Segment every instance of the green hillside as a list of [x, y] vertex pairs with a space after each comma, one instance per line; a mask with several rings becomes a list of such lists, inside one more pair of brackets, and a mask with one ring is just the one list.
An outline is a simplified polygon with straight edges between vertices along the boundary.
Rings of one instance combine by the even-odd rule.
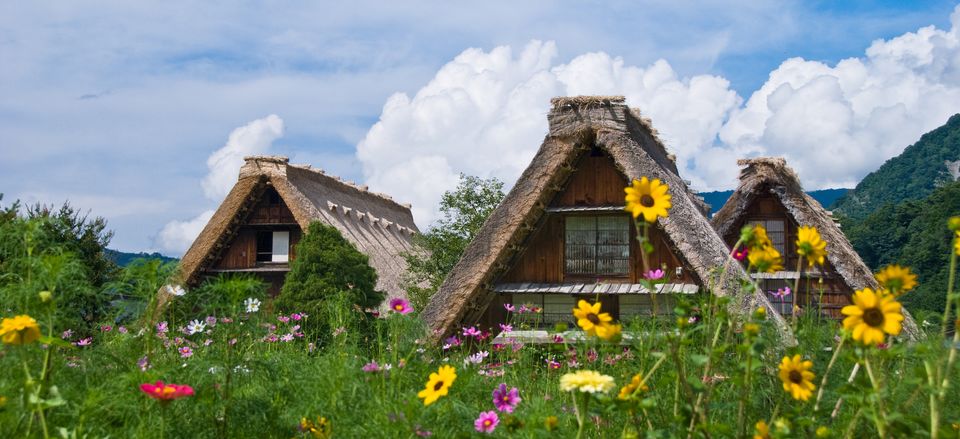
[[[855, 188], [837, 201], [831, 208], [839, 214], [854, 219], [861, 219], [885, 205], [899, 203], [905, 200], [913, 200], [922, 199], [944, 184], [956, 180], [958, 160], [960, 160], [960, 114], [956, 114], [949, 119], [945, 125], [925, 134], [914, 144], [906, 148], [902, 154], [887, 161], [876, 171], [866, 176]], [[948, 169], [947, 162], [953, 162], [953, 170]]]
[[875, 270], [892, 263], [908, 266], [918, 274], [919, 287], [903, 297], [903, 302], [912, 310], [916, 308], [939, 312], [943, 311], [948, 272], [948, 267], [945, 261], [951, 251], [952, 235], [947, 228], [947, 221], [951, 216], [960, 214], [960, 182], [954, 182], [935, 190], [928, 197], [918, 200], [910, 200], [880, 209], [858, 222], [844, 222], [844, 230], [854, 247], [868, 265]]
[[128, 265], [135, 260], [140, 259], [158, 259], [165, 263], [166, 262], [177, 261], [178, 259], [165, 256], [157, 252], [151, 253], [139, 252], [141, 253], [132, 253], [109, 249], [108, 248], [104, 250], [105, 256], [119, 266], [124, 267]]

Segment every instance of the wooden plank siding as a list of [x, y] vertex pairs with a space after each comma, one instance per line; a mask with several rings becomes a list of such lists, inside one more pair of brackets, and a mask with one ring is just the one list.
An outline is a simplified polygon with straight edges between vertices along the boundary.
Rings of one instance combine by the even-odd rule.
[[551, 204], [552, 207], [597, 206], [624, 206], [624, 188], [630, 183], [616, 167], [612, 159], [605, 155], [592, 155], [588, 153], [575, 164], [576, 169], [564, 189], [554, 200]]
[[[794, 291], [796, 303], [802, 308], [820, 301], [823, 314], [837, 318], [841, 317], [840, 311], [842, 307], [851, 303], [850, 297], [853, 292], [830, 262], [827, 260], [822, 268], [822, 274], [813, 277], [804, 272], [798, 291]], [[732, 246], [739, 238], [740, 229], [751, 221], [766, 220], [783, 220], [785, 225], [784, 266], [786, 271], [796, 271], [799, 257], [796, 251], [797, 232], [800, 226], [776, 196], [765, 192], [752, 200], [746, 212], [728, 235], [723, 238], [728, 246]], [[786, 285], [792, 289], [794, 285], [793, 279], [776, 282], [763, 282], [759, 284], [767, 290], [775, 290], [778, 285]], [[831, 251], [829, 242], [826, 251]], [[803, 270], [807, 269], [805, 261]]]

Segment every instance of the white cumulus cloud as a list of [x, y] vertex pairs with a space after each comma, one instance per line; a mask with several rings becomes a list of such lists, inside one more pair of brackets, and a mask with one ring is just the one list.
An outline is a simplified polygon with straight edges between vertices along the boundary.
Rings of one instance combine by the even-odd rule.
[[565, 64], [554, 64], [558, 49], [553, 42], [532, 41], [517, 53], [507, 45], [488, 51], [468, 49], [440, 69], [431, 81], [412, 97], [402, 93], [395, 94], [385, 104], [380, 118], [359, 144], [357, 153], [369, 185], [413, 204], [415, 217], [420, 225], [430, 224], [437, 216], [436, 207], [443, 192], [455, 187], [459, 173], [499, 178], [511, 185], [528, 164], [542, 140], [547, 128], [546, 115], [551, 97], [561, 95], [592, 94], [625, 94], [629, 102], [652, 118], [669, 144], [683, 145], [677, 152], [695, 153], [711, 146], [718, 130], [727, 116], [741, 102], [724, 78], [706, 75], [681, 79], [666, 61], [659, 61], [647, 68], [627, 66], [622, 59], [602, 53], [586, 53]]
[[[201, 182], [202, 188], [208, 199], [218, 203], [226, 196], [236, 181], [244, 156], [269, 153], [274, 141], [283, 136], [284, 124], [281, 118], [272, 114], [266, 117], [252, 121], [245, 125], [237, 128], [231, 132], [225, 145], [211, 154], [207, 160], [208, 172]], [[179, 255], [186, 251], [213, 215], [216, 210], [210, 209], [188, 220], [174, 220], [167, 223], [159, 232], [155, 240], [157, 245], [162, 251]]]
[[736, 93], [725, 78], [712, 75], [680, 77], [665, 59], [644, 67], [626, 65], [623, 59], [603, 52], [585, 53], [564, 64], [557, 63], [557, 46], [552, 42], [531, 41], [519, 51], [507, 45], [488, 50], [467, 49], [441, 68], [429, 82], [412, 96], [400, 92], [388, 98], [377, 121], [356, 148], [368, 185], [414, 205], [414, 216], [423, 228], [437, 218], [436, 207], [443, 191], [454, 188], [459, 173], [498, 178], [511, 185], [530, 161], [546, 133], [550, 97], [586, 94], [625, 95], [628, 104], [650, 117], [670, 150], [677, 155], [681, 176], [701, 190], [725, 189], [736, 185], [737, 158], [763, 155], [784, 156], [799, 173], [806, 188], [849, 187], [960, 109], [960, 5], [951, 14], [951, 29], [943, 30], [930, 26], [887, 40], [875, 40], [862, 56], [843, 60], [834, 65], [797, 58], [788, 59], [770, 73], [767, 81], [746, 100]]

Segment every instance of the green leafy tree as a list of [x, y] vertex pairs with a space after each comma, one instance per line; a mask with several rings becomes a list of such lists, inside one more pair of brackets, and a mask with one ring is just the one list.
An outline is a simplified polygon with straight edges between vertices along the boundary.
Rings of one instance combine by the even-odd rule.
[[327, 309], [326, 302], [336, 297], [345, 297], [349, 303], [361, 308], [377, 307], [382, 301], [385, 294], [376, 290], [377, 274], [368, 262], [368, 257], [360, 252], [333, 227], [318, 222], [314, 222], [309, 225], [307, 232], [296, 246], [296, 257], [291, 263], [290, 271], [287, 275], [282, 290], [275, 303], [279, 312], [305, 312], [312, 316], [303, 327], [317, 331], [315, 335], [325, 338], [330, 332], [330, 325], [322, 319]]
[[488, 217], [504, 198], [503, 183], [495, 178], [485, 179], [461, 174], [459, 183], [455, 190], [445, 192], [439, 206], [442, 217], [426, 232], [413, 238], [418, 250], [404, 254], [408, 267], [408, 275], [406, 281], [406, 287], [409, 296], [415, 307], [422, 308], [437, 290]]

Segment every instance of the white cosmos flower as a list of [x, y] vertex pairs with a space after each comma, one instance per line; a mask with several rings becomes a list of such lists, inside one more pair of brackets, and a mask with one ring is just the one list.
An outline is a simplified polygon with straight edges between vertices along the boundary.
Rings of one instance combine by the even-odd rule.
[[206, 324], [198, 320], [192, 320], [187, 326], [187, 331], [189, 335], [191, 335], [205, 331]]
[[255, 298], [247, 298], [244, 302], [245, 307], [247, 313], [254, 313], [258, 311], [262, 302]]
[[179, 285], [171, 285], [169, 284], [162, 287], [163, 291], [169, 294], [180, 297], [185, 295], [186, 291]]

